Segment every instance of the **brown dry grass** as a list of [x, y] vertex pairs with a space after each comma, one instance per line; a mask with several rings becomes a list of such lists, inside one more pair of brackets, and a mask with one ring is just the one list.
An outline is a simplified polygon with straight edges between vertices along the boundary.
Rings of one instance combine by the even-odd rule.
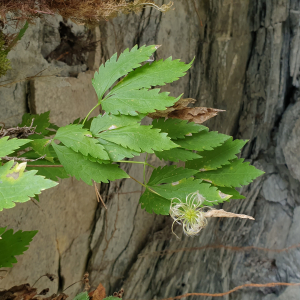
[[162, 11], [166, 11], [171, 7], [172, 3], [159, 7], [155, 5], [153, 1], [135, 0], [136, 1], [116, 0], [37, 0], [0, 0], [0, 21], [6, 22], [6, 17], [8, 12], [14, 13], [14, 21], [25, 20], [31, 21], [35, 18], [47, 14], [58, 14], [67, 19], [69, 18], [73, 21], [80, 24], [87, 24], [91, 25], [99, 23], [102, 20], [107, 20], [115, 16], [119, 13], [139, 12], [144, 6], [152, 6]]

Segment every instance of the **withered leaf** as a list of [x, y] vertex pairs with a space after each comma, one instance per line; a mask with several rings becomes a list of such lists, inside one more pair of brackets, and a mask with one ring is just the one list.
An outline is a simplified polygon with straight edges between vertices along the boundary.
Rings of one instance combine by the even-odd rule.
[[220, 112], [225, 110], [203, 107], [196, 107], [192, 108], [186, 107], [191, 103], [195, 103], [197, 100], [190, 98], [184, 98], [186, 99], [181, 99], [176, 102], [172, 107], [168, 107], [166, 110], [160, 111], [157, 110], [156, 112], [148, 114], [148, 116], [154, 119], [159, 118], [175, 118], [189, 121], [190, 122], [192, 121], [198, 124], [200, 124], [211, 118], [215, 116]]
[[49, 292], [49, 288], [45, 288], [47, 289], [43, 289], [38, 295], [45, 295]]
[[237, 214], [229, 212], [227, 212], [222, 209], [218, 210], [217, 209], [213, 209], [206, 212], [205, 213], [205, 217], [222, 217], [233, 218], [235, 217], [239, 218], [255, 220], [253, 217], [247, 215], [241, 214]]
[[37, 289], [35, 288], [30, 287], [30, 285], [28, 284], [21, 284], [23, 285], [15, 286], [13, 287], [8, 290], [0, 290], [0, 299], [11, 300], [29, 300], [33, 298], [37, 293]]
[[100, 283], [97, 288], [97, 289], [89, 293], [89, 296], [91, 300], [104, 300], [102, 299], [106, 298], [106, 292], [104, 286]]

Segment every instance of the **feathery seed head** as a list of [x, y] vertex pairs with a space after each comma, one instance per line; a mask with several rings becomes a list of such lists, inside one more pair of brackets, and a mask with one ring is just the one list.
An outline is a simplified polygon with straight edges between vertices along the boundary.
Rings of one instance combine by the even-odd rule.
[[204, 214], [202, 205], [206, 199], [200, 194], [198, 190], [197, 192], [191, 193], [186, 197], [186, 201], [184, 202], [177, 198], [172, 198], [170, 209], [170, 215], [174, 220], [172, 227], [172, 232], [176, 235], [173, 230], [173, 226], [175, 222], [183, 226], [183, 230], [186, 235], [191, 236], [197, 235], [207, 224], [207, 220]]

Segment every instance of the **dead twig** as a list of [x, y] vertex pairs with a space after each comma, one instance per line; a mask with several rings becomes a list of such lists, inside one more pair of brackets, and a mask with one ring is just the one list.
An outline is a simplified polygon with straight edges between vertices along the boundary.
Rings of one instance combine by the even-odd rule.
[[6, 136], [8, 136], [11, 138], [17, 138], [21, 139], [26, 138], [31, 135], [36, 134], [41, 134], [36, 132], [35, 133], [36, 127], [37, 126], [33, 126], [34, 118], [32, 118], [31, 124], [28, 128], [28, 126], [20, 127], [14, 127], [6, 129], [5, 128], [5, 123], [1, 122], [0, 122], [3, 126], [1, 128], [0, 135], [0, 139]]
[[13, 157], [5, 156], [1, 158], [1, 159], [9, 161], [12, 160], [17, 161], [28, 162], [32, 162], [42, 159], [46, 157], [46, 154], [36, 159], [28, 159], [21, 157]]
[[[107, 208], [99, 192], [95, 181], [93, 181], [94, 189], [95, 187], [95, 192], [97, 197], [97, 201], [100, 202], [101, 200], [101, 202], [106, 210], [107, 210]], [[100, 198], [100, 201], [99, 200]]]

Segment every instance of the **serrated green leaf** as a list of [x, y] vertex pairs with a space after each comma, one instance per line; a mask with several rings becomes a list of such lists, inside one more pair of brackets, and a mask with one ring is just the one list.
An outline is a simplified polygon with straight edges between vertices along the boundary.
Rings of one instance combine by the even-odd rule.
[[59, 126], [56, 125], [52, 123], [50, 123], [50, 125], [46, 128], [52, 129], [56, 131], [59, 129]]
[[26, 21], [24, 25], [18, 34], [17, 37], [18, 40], [22, 40], [21, 39], [24, 35], [28, 28], [29, 23]]
[[148, 189], [146, 189], [144, 193], [142, 195], [139, 200], [140, 205], [141, 203], [141, 208], [146, 210], [149, 213], [153, 213], [163, 215], [168, 215], [169, 213], [171, 201], [152, 192]]
[[230, 138], [230, 136], [229, 136], [212, 131], [208, 132], [209, 131], [201, 131], [201, 132], [193, 134], [192, 136], [188, 136], [184, 139], [180, 139], [176, 140], [176, 143], [186, 149], [191, 150], [203, 151], [206, 150], [213, 150], [213, 148], [220, 146], [223, 142]]
[[160, 159], [162, 160], [175, 162], [182, 161], [195, 160], [193, 159], [201, 158], [201, 156], [200, 155], [195, 153], [188, 150], [185, 150], [181, 148], [175, 148], [173, 149], [162, 151], [161, 152], [155, 151], [156, 156]]
[[[120, 298], [112, 296], [110, 296], [103, 299], [104, 300], [120, 300]], [[121, 297], [121, 299], [122, 299], [122, 298]]]
[[184, 178], [188, 178], [188, 177], [192, 176], [198, 172], [197, 170], [186, 169], [181, 167], [178, 168], [177, 166], [173, 165], [169, 166], [164, 166], [163, 168], [159, 167], [153, 170], [153, 171], [148, 183], [149, 186], [153, 186], [158, 185], [164, 183], [171, 183], [176, 182]]
[[170, 140], [166, 133], [160, 133], [160, 130], [151, 128], [152, 126], [131, 125], [131, 126], [124, 127], [104, 132], [99, 135], [100, 138], [110, 141], [125, 147], [129, 148], [138, 152], [144, 152], [153, 153], [155, 149], [156, 151], [168, 150], [178, 146]]
[[47, 189], [53, 187], [57, 185], [57, 183], [47, 179], [46, 180], [43, 176], [35, 175], [38, 172], [35, 170], [24, 172], [26, 165], [26, 163], [17, 164], [12, 168], [14, 161], [10, 161], [0, 167], [0, 210], [11, 208], [15, 206], [15, 202], [25, 202], [35, 195], [40, 194], [42, 190]]
[[200, 172], [194, 176], [213, 183], [218, 186], [237, 187], [241, 187], [242, 185], [246, 185], [250, 183], [257, 177], [265, 173], [257, 169], [253, 166], [249, 165], [249, 162], [244, 162], [243, 163], [244, 159], [235, 159], [228, 165], [226, 165], [221, 168], [204, 172]]
[[115, 181], [113, 180], [124, 178], [130, 178], [123, 170], [119, 169], [118, 165], [112, 164], [101, 164], [87, 160], [86, 160], [82, 154], [76, 152], [69, 148], [52, 143], [53, 147], [56, 152], [59, 159], [68, 174], [75, 177], [77, 180], [81, 179], [88, 184], [93, 185], [92, 180], [98, 183], [103, 182], [108, 183], [108, 180]]
[[95, 118], [94, 119], [91, 124], [90, 130], [94, 136], [97, 136], [99, 132], [128, 126], [133, 125], [140, 122], [144, 115], [133, 116], [119, 115], [112, 115], [107, 114], [103, 115], [99, 115]]
[[208, 128], [202, 125], [197, 124], [193, 122], [189, 122], [185, 120], [175, 119], [170, 119], [164, 120], [164, 118], [160, 118], [152, 121], [153, 128], [156, 128], [161, 129], [162, 132], [166, 132], [171, 139], [180, 139], [185, 138], [187, 134], [190, 134], [197, 133], [200, 131], [204, 130], [208, 131]]
[[122, 114], [135, 116], [139, 113], [148, 113], [153, 112], [156, 110], [165, 110], [166, 108], [171, 106], [180, 99], [181, 95], [177, 98], [169, 96], [168, 92], [159, 93], [160, 89], [154, 89], [150, 90], [144, 89], [139, 90], [130, 90], [117, 94], [105, 99], [101, 103], [104, 110], [112, 114]]
[[[170, 207], [172, 198], [177, 198], [184, 202], [186, 201], [186, 197], [190, 194], [198, 191], [198, 192], [207, 200], [203, 202], [202, 206], [212, 206], [223, 202], [228, 200], [231, 196], [222, 194], [217, 188], [207, 183], [203, 183], [202, 180], [190, 178], [186, 179], [186, 178], [174, 183], [170, 183], [158, 186], [147, 186], [149, 187], [142, 196], [140, 200], [141, 206], [143, 208], [148, 212], [152, 213], [152, 209], [156, 214], [168, 215]], [[149, 190], [154, 190], [154, 193]]]
[[216, 187], [212, 186], [207, 183], [203, 183], [202, 180], [190, 178], [184, 179], [176, 183], [167, 184], [159, 186], [151, 186], [151, 188], [163, 197], [168, 199], [177, 198], [184, 202], [186, 198], [189, 194], [197, 191], [207, 200], [203, 202], [203, 206], [210, 206], [218, 204], [228, 200], [231, 196], [226, 196], [221, 194]]
[[4, 228], [0, 228], [0, 238], [1, 236], [5, 231], [7, 227], [2, 227]]
[[219, 189], [218, 190], [225, 194], [229, 195], [233, 195], [232, 196], [230, 199], [230, 200], [233, 199], [245, 199], [246, 197], [240, 194], [236, 189], [228, 187], [223, 187], [215, 186]]
[[35, 162], [28, 162], [27, 165], [27, 169], [30, 170], [37, 170], [37, 175], [40, 175], [44, 176], [49, 179], [54, 181], [58, 181], [59, 178], [63, 179], [69, 177], [64, 168], [65, 167], [29, 167], [32, 165], [57, 165], [57, 166], [62, 164], [58, 162], [51, 162], [44, 160], [39, 160]]
[[99, 144], [97, 140], [91, 137], [91, 132], [86, 129], [82, 129], [82, 125], [71, 124], [63, 127], [60, 127], [56, 134], [54, 138], [60, 140], [63, 144], [72, 149], [76, 152], [80, 152], [86, 156], [90, 155], [97, 158], [104, 160], [109, 160], [109, 157], [103, 146]]
[[186, 74], [186, 71], [190, 68], [192, 63], [186, 64], [178, 59], [173, 61], [171, 56], [164, 61], [162, 59], [149, 64], [148, 64], [136, 69], [127, 76], [116, 85], [106, 97], [116, 94], [120, 94], [130, 90], [135, 90], [143, 88], [151, 88], [151, 86], [161, 86], [175, 81]]
[[202, 158], [187, 162], [186, 165], [187, 168], [196, 169], [201, 170], [199, 169], [210, 170], [216, 169], [224, 165], [230, 164], [230, 160], [237, 158], [236, 154], [238, 154], [243, 146], [245, 145], [247, 141], [237, 140], [233, 141], [231, 136], [225, 143], [220, 146], [208, 151], [202, 151], [201, 154]]
[[41, 157], [45, 155], [45, 159], [51, 162], [54, 162], [54, 158], [57, 157], [55, 152], [51, 144], [51, 140], [45, 139], [38, 139], [31, 142], [30, 145], [35, 152]]
[[93, 86], [97, 94], [99, 100], [103, 98], [104, 93], [122, 76], [126, 75], [134, 69], [140, 66], [142, 62], [148, 60], [151, 55], [155, 52], [157, 47], [155, 45], [147, 46], [143, 46], [138, 49], [137, 46], [133, 47], [129, 53], [129, 49], [127, 49], [122, 53], [121, 53], [117, 61], [117, 53], [114, 54], [106, 63], [101, 65], [99, 69], [99, 72], [95, 72], [94, 78], [92, 81]]
[[20, 31], [14, 39], [9, 43], [8, 47], [3, 51], [7, 54], [10, 50], [11, 52], [11, 50], [24, 35], [26, 31], [28, 28], [29, 23], [26, 21], [24, 26], [22, 27]]
[[[49, 119], [50, 111], [49, 111], [38, 115], [39, 114], [34, 115], [28, 114], [24, 114], [22, 117], [22, 123], [18, 125], [19, 127], [30, 126], [33, 118], [34, 118], [33, 127], [36, 126], [35, 132], [40, 133], [43, 135], [45, 135], [49, 134], [49, 131], [45, 129], [48, 128], [50, 125]], [[33, 137], [31, 134], [30, 139], [33, 139]], [[42, 135], [41, 138], [43, 138]]]
[[141, 154], [140, 153], [128, 148], [125, 148], [119, 145], [112, 142], [107, 141], [100, 138], [98, 140], [100, 144], [102, 144], [107, 152], [110, 158], [110, 160], [115, 161], [119, 161], [125, 158], [131, 158], [135, 156], [139, 156]]
[[0, 268], [7, 267], [13, 267], [12, 263], [17, 263], [15, 256], [23, 254], [27, 250], [30, 243], [38, 231], [18, 231], [15, 233], [13, 233], [13, 229], [6, 230], [3, 234], [3, 228], [0, 228], [0, 233], [1, 237], [0, 242], [0, 250], [1, 248], [0, 257]]
[[15, 138], [11, 139], [10, 140], [8, 136], [0, 139], [0, 158], [8, 155], [19, 149], [22, 146], [27, 144], [32, 141], [29, 139], [19, 139]]
[[83, 292], [75, 296], [76, 297], [72, 300], [89, 300], [89, 297], [87, 292]]

